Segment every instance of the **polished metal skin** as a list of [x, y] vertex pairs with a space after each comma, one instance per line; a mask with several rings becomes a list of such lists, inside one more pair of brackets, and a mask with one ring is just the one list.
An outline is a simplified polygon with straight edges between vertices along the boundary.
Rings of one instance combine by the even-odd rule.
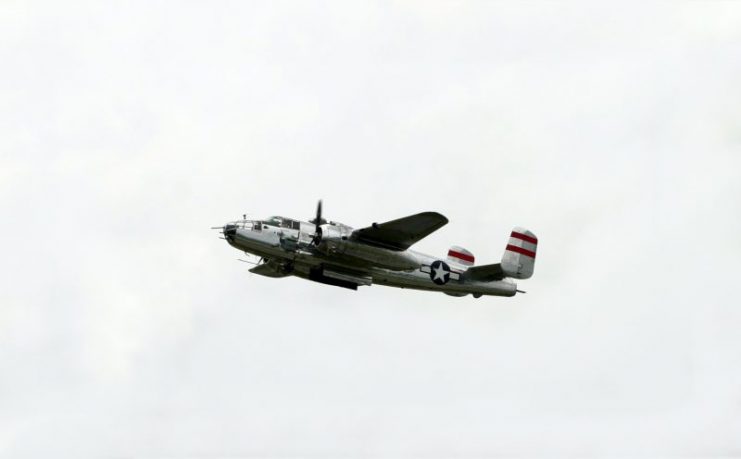
[[434, 212], [426, 212], [356, 230], [338, 222], [328, 222], [321, 218], [321, 200], [315, 220], [309, 222], [280, 217], [259, 220], [243, 219], [226, 223], [221, 229], [225, 240], [237, 249], [260, 257], [260, 261], [250, 272], [269, 277], [284, 277], [292, 275], [330, 285], [353, 289], [360, 286], [376, 284], [394, 287], [443, 292], [452, 296], [464, 296], [471, 294], [477, 298], [483, 295], [514, 296], [519, 291], [513, 279], [526, 279], [532, 276], [538, 240], [532, 232], [516, 227], [512, 232], [501, 263], [478, 266], [474, 266], [474, 256], [462, 247], [452, 246], [445, 259], [409, 250], [411, 245], [449, 222], [444, 216]]

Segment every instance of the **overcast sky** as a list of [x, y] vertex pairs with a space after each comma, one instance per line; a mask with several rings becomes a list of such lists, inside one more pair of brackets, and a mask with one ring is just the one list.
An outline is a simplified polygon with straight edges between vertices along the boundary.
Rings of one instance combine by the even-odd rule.
[[[0, 1], [0, 328], [0, 457], [236, 457], [705, 456], [741, 456], [741, 302], [737, 291], [741, 250], [741, 3], [728, 2], [594, 5], [569, 3], [429, 2], [38, 2]], [[529, 293], [512, 298], [461, 298], [374, 286], [354, 292], [294, 279], [274, 280], [249, 274], [238, 253], [208, 228], [242, 215], [310, 217], [320, 197], [327, 217], [357, 227], [431, 209], [449, 217], [450, 223], [414, 247], [442, 258], [451, 244], [468, 248], [480, 263], [498, 263], [512, 226], [531, 229], [540, 239], [534, 278], [518, 284]]]

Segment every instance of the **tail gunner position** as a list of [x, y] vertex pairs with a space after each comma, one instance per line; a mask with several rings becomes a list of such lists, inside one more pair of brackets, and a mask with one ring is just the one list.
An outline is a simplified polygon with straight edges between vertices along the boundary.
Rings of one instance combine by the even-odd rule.
[[322, 283], [356, 290], [358, 286], [383, 285], [402, 288], [437, 291], [453, 296], [464, 296], [471, 294], [478, 299], [481, 295], [512, 296], [521, 291], [512, 279], [529, 279], [533, 273], [538, 240], [533, 233], [517, 226], [512, 231], [500, 263], [475, 266], [473, 253], [457, 246], [451, 247], [445, 259], [409, 250], [412, 245], [448, 223], [448, 219], [437, 212], [425, 212], [359, 229], [354, 229], [341, 223], [323, 220], [322, 215], [322, 202], [319, 201], [315, 218], [308, 222], [277, 216], [262, 220], [249, 220], [244, 218], [213, 229], [221, 229], [225, 240], [236, 249], [261, 257], [259, 263], [250, 272], [264, 276], [277, 278], [295, 276]]

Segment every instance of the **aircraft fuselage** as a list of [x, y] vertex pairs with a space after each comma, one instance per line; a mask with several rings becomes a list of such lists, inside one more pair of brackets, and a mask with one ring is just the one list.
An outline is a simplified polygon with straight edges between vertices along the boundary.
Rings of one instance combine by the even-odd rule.
[[455, 296], [475, 295], [515, 296], [517, 290], [516, 284], [509, 279], [483, 282], [466, 279], [464, 274], [467, 267], [457, 265], [447, 260], [411, 250], [393, 250], [389, 248], [374, 246], [351, 240], [352, 228], [339, 223], [331, 222], [321, 225], [322, 241], [312, 245], [312, 237], [316, 229], [313, 223], [276, 217], [266, 220], [243, 220], [232, 222], [224, 226], [224, 235], [227, 242], [238, 250], [259, 256], [266, 261], [265, 267], [251, 272], [272, 277], [283, 277], [291, 275], [327, 284], [355, 289], [359, 286], [376, 284], [394, 287], [443, 292]]

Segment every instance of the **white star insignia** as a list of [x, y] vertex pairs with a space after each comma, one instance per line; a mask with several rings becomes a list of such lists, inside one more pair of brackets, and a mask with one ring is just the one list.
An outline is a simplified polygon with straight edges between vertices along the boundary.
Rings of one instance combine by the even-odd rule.
[[444, 280], [445, 275], [449, 273], [447, 272], [442, 264], [440, 264], [437, 268], [433, 268], [434, 274], [434, 280]]

